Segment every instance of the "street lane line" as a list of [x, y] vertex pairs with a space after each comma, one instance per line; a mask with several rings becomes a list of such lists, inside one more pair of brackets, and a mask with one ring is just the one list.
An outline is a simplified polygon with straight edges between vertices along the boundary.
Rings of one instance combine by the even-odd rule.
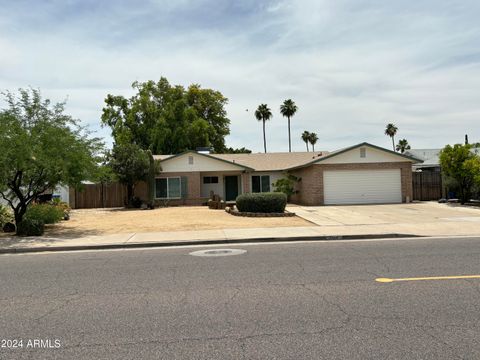
[[458, 276], [446, 276], [428, 277], [424, 277], [402, 278], [378, 278], [374, 280], [381, 283], [401, 282], [402, 281], [416, 281], [437, 280], [444, 280], [465, 279], [480, 279], [480, 275], [460, 275]]

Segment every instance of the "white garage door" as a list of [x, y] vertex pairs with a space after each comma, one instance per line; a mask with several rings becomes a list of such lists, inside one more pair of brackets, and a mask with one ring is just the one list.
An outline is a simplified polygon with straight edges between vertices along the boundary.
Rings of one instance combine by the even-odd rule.
[[343, 204], [359, 204], [382, 203], [402, 203], [401, 186], [401, 176], [400, 169], [390, 169], [386, 170], [352, 170], [330, 171], [324, 171], [324, 205]]

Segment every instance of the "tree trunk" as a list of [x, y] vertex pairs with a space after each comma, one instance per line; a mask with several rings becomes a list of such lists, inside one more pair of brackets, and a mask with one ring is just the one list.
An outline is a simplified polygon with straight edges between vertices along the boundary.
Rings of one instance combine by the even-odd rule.
[[263, 120], [263, 132], [264, 148], [264, 152], [267, 153], [266, 142], [265, 127], [265, 120]]
[[312, 152], [316, 152], [315, 151], [314, 148], [315, 150], [314, 146], [316, 145], [312, 144]]
[[307, 152], [309, 152], [308, 141], [306, 141], [306, 144]]
[[18, 226], [20, 223], [22, 221], [27, 209], [27, 205], [25, 204], [20, 203], [13, 209], [14, 211], [14, 217], [16, 226], [17, 234], [18, 232]]
[[396, 151], [395, 146], [394, 136], [392, 136], [392, 141], [393, 149], [394, 153]]
[[130, 207], [132, 203], [133, 193], [133, 184], [127, 184], [127, 206]]
[[291, 152], [291, 136], [290, 121], [290, 116], [286, 117], [288, 118], [288, 130], [289, 146], [289, 152]]

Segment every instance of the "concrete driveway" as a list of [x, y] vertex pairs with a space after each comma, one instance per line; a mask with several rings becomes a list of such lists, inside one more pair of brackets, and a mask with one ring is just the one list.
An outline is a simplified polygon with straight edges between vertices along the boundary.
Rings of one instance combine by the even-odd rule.
[[419, 203], [379, 205], [335, 206], [322, 206], [314, 207], [289, 205], [288, 210], [309, 221], [322, 227], [365, 230], [370, 229], [376, 231], [434, 236], [451, 235], [480, 235], [480, 208], [470, 208], [457, 205], [441, 204], [434, 202], [423, 202]]

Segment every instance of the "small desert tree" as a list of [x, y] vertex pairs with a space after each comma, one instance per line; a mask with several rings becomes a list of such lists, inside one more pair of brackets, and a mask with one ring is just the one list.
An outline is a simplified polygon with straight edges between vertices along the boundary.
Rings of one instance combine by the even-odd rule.
[[111, 156], [110, 165], [117, 177], [120, 183], [124, 184], [127, 189], [127, 205], [131, 207], [135, 185], [140, 181], [144, 181], [148, 179], [150, 168], [150, 161], [148, 153], [140, 148], [139, 146], [133, 143], [125, 141], [114, 145]]
[[9, 92], [4, 94], [7, 105], [5, 109], [0, 109], [0, 195], [9, 205], [13, 211], [15, 221], [17, 225], [21, 222], [27, 210], [28, 205], [44, 192], [61, 184], [73, 186], [78, 186], [82, 181], [90, 178], [95, 171], [97, 163], [97, 155], [103, 145], [95, 138], [89, 138], [89, 134], [70, 116], [64, 113], [65, 102], [52, 105], [49, 100], [43, 100], [39, 90], [31, 89], [20, 89], [17, 95]]
[[448, 145], [443, 148], [440, 154], [440, 163], [444, 177], [447, 177], [447, 183], [454, 184], [458, 187], [460, 195], [460, 200], [462, 204], [470, 200], [470, 198], [474, 185], [479, 183], [480, 179], [480, 160], [478, 156], [471, 151], [471, 145], [467, 144], [455, 144], [454, 146]]

